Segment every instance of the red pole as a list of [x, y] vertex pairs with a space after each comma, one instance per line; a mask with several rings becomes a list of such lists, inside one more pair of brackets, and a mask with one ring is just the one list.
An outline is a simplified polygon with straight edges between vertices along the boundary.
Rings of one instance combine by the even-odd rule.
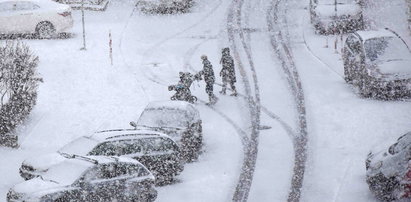
[[112, 41], [111, 30], [109, 30], [109, 42], [110, 56], [111, 65], [113, 65], [112, 49]]

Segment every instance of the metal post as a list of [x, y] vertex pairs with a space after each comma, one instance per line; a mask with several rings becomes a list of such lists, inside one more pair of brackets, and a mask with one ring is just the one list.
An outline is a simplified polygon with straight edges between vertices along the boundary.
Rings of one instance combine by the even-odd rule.
[[335, 53], [338, 53], [337, 49], [338, 47], [337, 48], [338, 44], [338, 35], [336, 35], [335, 41], [334, 45]]
[[84, 12], [84, 0], [82, 0], [81, 8], [82, 14], [82, 20], [83, 36], [83, 47], [79, 50], [86, 50], [86, 46], [85, 31], [85, 27]]

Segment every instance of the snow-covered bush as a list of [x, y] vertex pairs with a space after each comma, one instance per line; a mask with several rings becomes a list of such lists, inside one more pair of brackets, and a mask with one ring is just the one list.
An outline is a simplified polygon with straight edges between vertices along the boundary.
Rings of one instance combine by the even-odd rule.
[[17, 136], [10, 134], [16, 127], [19, 123], [20, 125], [28, 115], [36, 103], [38, 85], [42, 80], [38, 75], [36, 70], [39, 60], [37, 56], [32, 53], [28, 46], [20, 42], [6, 42], [5, 45], [0, 45], [0, 145], [15, 147], [17, 146]]

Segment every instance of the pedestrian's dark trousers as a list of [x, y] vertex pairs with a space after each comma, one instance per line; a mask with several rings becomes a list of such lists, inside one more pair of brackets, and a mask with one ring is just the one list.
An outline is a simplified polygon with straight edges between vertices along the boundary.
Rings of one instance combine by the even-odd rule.
[[211, 82], [207, 82], [206, 85], [206, 89], [205, 89], [207, 94], [211, 97], [213, 96], [213, 84], [215, 83]]
[[236, 92], [234, 91], [236, 91], [235, 82], [232, 81], [227, 79], [223, 79], [223, 83], [222, 90], [225, 94], [227, 86], [227, 82], [228, 83], [230, 84], [232, 91]]

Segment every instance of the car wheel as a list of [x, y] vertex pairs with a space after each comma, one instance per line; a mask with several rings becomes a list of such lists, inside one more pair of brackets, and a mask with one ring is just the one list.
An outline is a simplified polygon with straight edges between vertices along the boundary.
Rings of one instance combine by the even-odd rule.
[[359, 87], [360, 93], [362, 97], [367, 98], [371, 97], [371, 92], [367, 84], [366, 85], [366, 81], [363, 79], [359, 81]]
[[42, 22], [38, 24], [36, 28], [36, 32], [37, 36], [41, 39], [49, 39], [55, 36], [56, 32], [56, 31], [53, 25], [49, 22]]
[[344, 75], [344, 79], [346, 82], [347, 83], [352, 83], [353, 79], [352, 77], [351, 68], [349, 63], [345, 57], [343, 57]]

